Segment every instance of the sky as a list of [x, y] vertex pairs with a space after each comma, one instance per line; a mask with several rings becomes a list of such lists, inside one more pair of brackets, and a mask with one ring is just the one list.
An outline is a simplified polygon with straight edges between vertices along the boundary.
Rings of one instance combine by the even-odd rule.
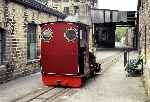
[[135, 11], [137, 8], [137, 4], [138, 0], [98, 0], [98, 8], [103, 9], [110, 9], [115, 10], [130, 11]]

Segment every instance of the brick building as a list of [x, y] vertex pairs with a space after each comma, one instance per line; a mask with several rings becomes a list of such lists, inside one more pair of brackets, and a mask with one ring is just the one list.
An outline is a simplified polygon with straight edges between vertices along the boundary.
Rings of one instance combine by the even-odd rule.
[[39, 61], [40, 53], [40, 34], [41, 32], [39, 24], [46, 22], [51, 22], [64, 19], [66, 15], [48, 7], [44, 6], [44, 5], [39, 3], [34, 0], [0, 0], [0, 82], [2, 82], [5, 80], [15, 78], [19, 76], [30, 74], [40, 69], [38, 61]]
[[138, 18], [137, 23], [139, 26], [138, 25], [139, 30], [138, 28], [139, 36], [139, 49], [140, 53], [144, 58], [144, 80], [146, 89], [149, 96], [150, 96], [150, 0], [138, 0]]
[[53, 7], [52, 8], [64, 13], [65, 14], [72, 16], [76, 16], [80, 19], [79, 20], [86, 22], [88, 22], [91, 27], [89, 37], [89, 46], [90, 50], [94, 50], [93, 35], [92, 36], [93, 31], [91, 30], [93, 30], [91, 22], [91, 8], [97, 7], [98, 0], [48, 0], [47, 6], [48, 5], [49, 7]]
[[53, 8], [58, 10], [59, 11], [67, 14], [68, 15], [80, 15], [80, 16], [84, 15], [88, 15], [90, 12], [89, 13], [90, 7], [95, 7], [97, 6], [97, 2], [99, 1], [95, 0], [48, 0], [48, 5], [49, 7], [53, 7]]

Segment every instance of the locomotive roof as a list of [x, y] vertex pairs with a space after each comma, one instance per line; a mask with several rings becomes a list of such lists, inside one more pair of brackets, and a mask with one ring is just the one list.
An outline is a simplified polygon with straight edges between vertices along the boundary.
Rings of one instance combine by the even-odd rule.
[[73, 23], [81, 25], [90, 26], [88, 25], [80, 22], [76, 22], [64, 21], [58, 21], [54, 22], [50, 22], [39, 24], [41, 25], [51, 23]]

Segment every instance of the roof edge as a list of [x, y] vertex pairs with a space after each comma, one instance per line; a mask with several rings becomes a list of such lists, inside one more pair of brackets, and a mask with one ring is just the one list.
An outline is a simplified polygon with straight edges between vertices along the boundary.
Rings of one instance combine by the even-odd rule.
[[44, 5], [40, 3], [35, 0], [6, 0], [8, 1], [17, 3], [22, 5], [28, 8], [34, 9], [39, 11], [47, 13], [58, 17], [64, 19], [67, 15], [56, 10], [46, 6], [47, 5]]

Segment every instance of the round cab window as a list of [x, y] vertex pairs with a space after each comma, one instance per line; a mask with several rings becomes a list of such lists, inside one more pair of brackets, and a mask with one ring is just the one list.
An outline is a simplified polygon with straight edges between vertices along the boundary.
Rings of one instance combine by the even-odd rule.
[[77, 37], [77, 31], [75, 29], [71, 28], [72, 29], [68, 29], [65, 33], [65, 37], [68, 42], [74, 41]]
[[53, 36], [53, 32], [49, 29], [48, 29], [44, 31], [43, 30], [42, 37], [44, 41], [49, 41]]

